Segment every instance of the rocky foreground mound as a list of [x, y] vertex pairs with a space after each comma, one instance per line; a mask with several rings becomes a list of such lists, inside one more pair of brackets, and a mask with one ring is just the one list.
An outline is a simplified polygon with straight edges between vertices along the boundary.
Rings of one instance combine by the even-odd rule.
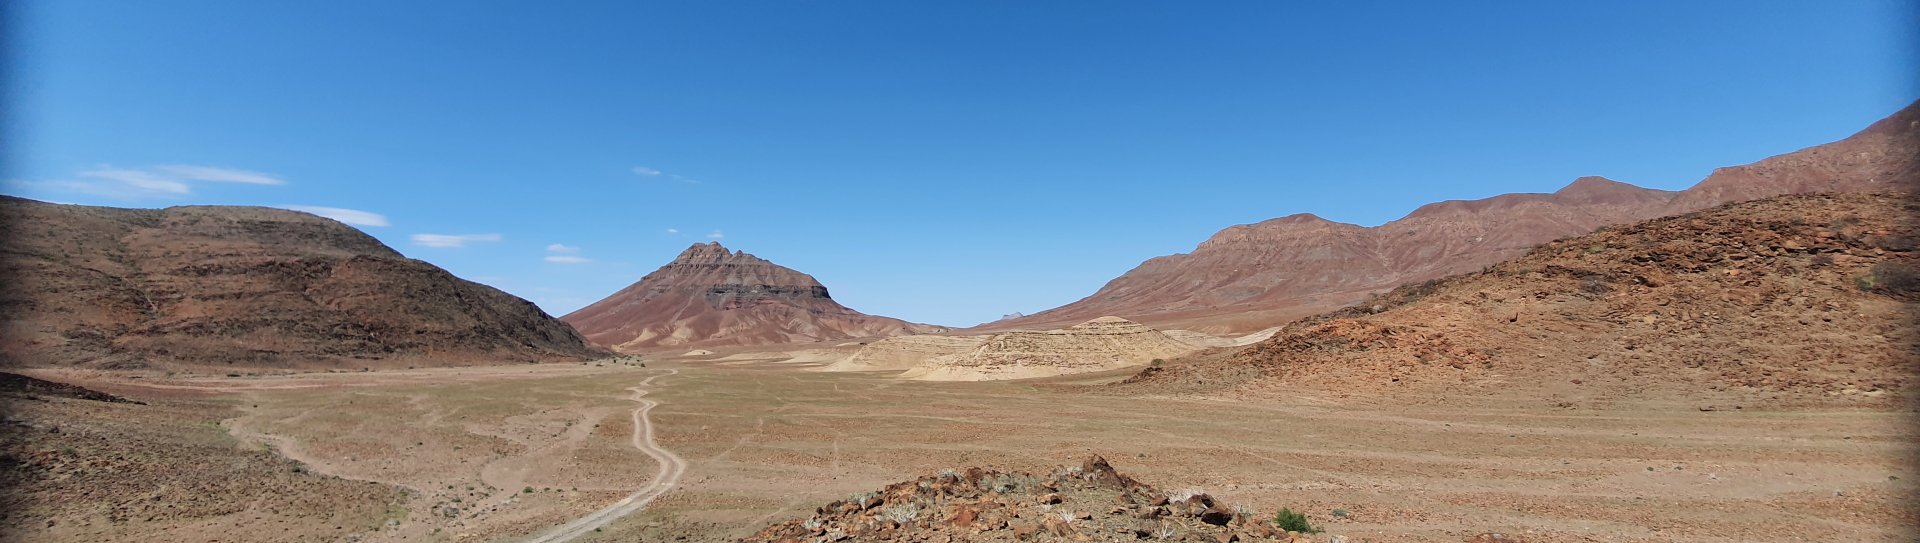
[[0, 196], [4, 227], [0, 238], [0, 312], [6, 319], [0, 333], [0, 364], [20, 366], [279, 368], [467, 364], [575, 359], [602, 355], [569, 326], [551, 317], [530, 302], [458, 277], [430, 264], [405, 257], [365, 233], [335, 221], [300, 212], [254, 207], [192, 206], [150, 210], [52, 204]]
[[743, 252], [730, 251], [716, 242], [692, 245], [671, 262], [612, 295], [563, 317], [595, 343], [625, 352], [688, 346], [764, 345], [938, 332], [946, 329], [860, 313], [833, 301], [826, 287], [808, 275]]
[[901, 374], [903, 378], [922, 380], [963, 381], [1018, 379], [1102, 371], [1149, 364], [1151, 360], [1169, 358], [1196, 351], [1201, 347], [1177, 340], [1158, 330], [1119, 317], [1103, 317], [1062, 329], [1035, 331], [1013, 331], [992, 335], [979, 345], [961, 352], [931, 358]]
[[1396, 289], [1370, 302], [1289, 325], [1276, 336], [1223, 359], [1151, 369], [1119, 386], [1124, 389], [1257, 389], [1391, 395], [1416, 389], [1432, 392], [1418, 397], [1447, 398], [1449, 394], [1551, 395], [1573, 404], [1612, 398], [1702, 400], [1703, 410], [1758, 403], [1869, 402], [1910, 394], [1920, 363], [1920, 340], [1913, 325], [1920, 312], [1920, 235], [1913, 221], [1920, 208], [1907, 194], [1817, 194], [1775, 197], [1621, 227], [1549, 243], [1483, 271]]
[[1422, 207], [1402, 218], [1373, 228], [1335, 222], [1304, 213], [1223, 229], [1188, 253], [1151, 258], [1082, 299], [1051, 310], [981, 325], [982, 330], [1050, 327], [1104, 315], [1119, 315], [1160, 327], [1223, 326], [1236, 330], [1251, 330], [1355, 303], [1387, 288], [1471, 271], [1518, 256], [1539, 243], [1591, 232], [1597, 228], [1695, 211], [1726, 203], [1796, 193], [1920, 191], [1920, 103], [1916, 103], [1844, 140], [1773, 157], [1748, 165], [1722, 168], [1685, 191], [1671, 192], [1648, 189], [1597, 177], [1581, 178], [1551, 194], [1505, 194], [1480, 200], [1436, 202]]
[[963, 472], [952, 471], [892, 485], [877, 492], [860, 493], [818, 508], [813, 516], [776, 523], [740, 541], [744, 543], [796, 543], [822, 541], [916, 541], [921, 542], [1002, 541], [1122, 541], [1145, 540], [1215, 543], [1237, 541], [1312, 541], [1312, 535], [1282, 530], [1273, 520], [1248, 509], [1231, 507], [1205, 494], [1187, 493], [1168, 494], [1118, 473], [1103, 459], [1095, 455], [1078, 467], [1060, 467], [1047, 476], [972, 468]]

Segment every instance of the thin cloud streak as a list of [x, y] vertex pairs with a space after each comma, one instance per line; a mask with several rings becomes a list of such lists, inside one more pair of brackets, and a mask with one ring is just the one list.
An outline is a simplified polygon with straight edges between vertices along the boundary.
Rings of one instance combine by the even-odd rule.
[[497, 233], [481, 234], [463, 234], [455, 235], [422, 233], [409, 236], [416, 245], [438, 248], [463, 248], [474, 242], [497, 242], [503, 239], [502, 235]]
[[255, 171], [207, 166], [193, 165], [164, 165], [153, 168], [159, 172], [183, 179], [199, 181], [220, 182], [265, 185], [285, 185], [286, 181], [274, 175]]
[[284, 180], [274, 175], [254, 171], [194, 165], [166, 165], [147, 168], [120, 168], [109, 165], [101, 165], [74, 173], [74, 178], [43, 181], [12, 181], [22, 186], [35, 187], [56, 191], [89, 194], [124, 199], [177, 198], [192, 194], [195, 183], [207, 182], [278, 186], [287, 184]]
[[644, 166], [634, 166], [629, 170], [636, 175], [643, 177], [662, 177], [683, 183], [692, 184], [701, 184], [699, 180], [692, 179], [682, 175], [665, 172], [657, 169]]
[[285, 209], [304, 212], [335, 220], [347, 224], [360, 226], [379, 227], [385, 227], [390, 225], [389, 220], [381, 214], [360, 210], [321, 206], [287, 205], [281, 207]]
[[172, 195], [185, 195], [191, 193], [191, 187], [185, 182], [155, 175], [149, 172], [138, 170], [110, 168], [99, 168], [82, 172], [77, 175], [84, 178], [118, 184], [136, 195], [140, 193]]

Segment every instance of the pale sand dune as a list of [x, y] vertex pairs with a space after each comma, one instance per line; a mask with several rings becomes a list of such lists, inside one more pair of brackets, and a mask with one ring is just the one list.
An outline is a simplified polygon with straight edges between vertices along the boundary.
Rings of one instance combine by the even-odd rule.
[[1102, 371], [1147, 364], [1153, 359], [1173, 357], [1199, 350], [1201, 347], [1177, 340], [1165, 333], [1119, 317], [1103, 317], [1060, 330], [1005, 332], [988, 337], [980, 345], [962, 352], [931, 358], [901, 374], [904, 379], [939, 381], [970, 381], [1020, 379]]
[[892, 371], [907, 370], [936, 357], [961, 353], [979, 346], [988, 340], [990, 336], [966, 336], [913, 335], [887, 338], [872, 342], [862, 347], [851, 356], [822, 368], [822, 371]]

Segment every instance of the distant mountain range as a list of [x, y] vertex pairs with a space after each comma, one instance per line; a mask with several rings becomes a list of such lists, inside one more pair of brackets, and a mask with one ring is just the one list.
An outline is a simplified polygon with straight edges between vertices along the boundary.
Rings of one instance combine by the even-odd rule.
[[1473, 271], [1517, 256], [1543, 242], [1589, 233], [1599, 228], [1699, 210], [1725, 203], [1793, 193], [1915, 190], [1920, 180], [1920, 104], [1912, 105], [1844, 140], [1773, 157], [1749, 165], [1721, 168], [1688, 190], [1672, 192], [1642, 188], [1597, 177], [1582, 178], [1551, 194], [1507, 194], [1479, 200], [1438, 202], [1421, 207], [1405, 217], [1373, 228], [1334, 222], [1306, 213], [1223, 229], [1191, 252], [1149, 259], [1081, 300], [1050, 310], [980, 325], [979, 330], [1056, 327], [1104, 316], [1119, 316], [1158, 327], [1175, 327], [1218, 333], [1256, 330], [1356, 302], [1395, 286]]
[[1289, 394], [1308, 388], [1320, 393], [1455, 400], [1474, 396], [1551, 397], [1563, 407], [1635, 397], [1723, 406], [1828, 403], [1860, 405], [1911, 397], [1920, 367], [1911, 320], [1920, 298], [1920, 204], [1909, 194], [1830, 193], [1782, 195], [1626, 225], [1548, 243], [1482, 271], [1399, 287], [1363, 304], [1299, 320], [1246, 349], [1149, 369], [1122, 386], [1134, 394], [1205, 390]]
[[[63, 205], [0, 197], [0, 272], [11, 280], [0, 288], [2, 366], [176, 367], [181, 366], [299, 368], [464, 364], [580, 359], [620, 351], [812, 342], [946, 332], [942, 327], [865, 314], [840, 305], [814, 277], [714, 243], [695, 244], [663, 267], [604, 299], [556, 320], [529, 302], [413, 259], [342, 223], [299, 212], [253, 207], [191, 206], [152, 210]], [[1920, 108], [1916, 103], [1844, 140], [1719, 170], [1684, 192], [1658, 191], [1596, 177], [1581, 178], [1555, 192], [1433, 203], [1378, 227], [1363, 227], [1300, 214], [1226, 228], [1187, 253], [1151, 258], [1080, 301], [1032, 315], [1013, 314], [972, 331], [1060, 328], [1114, 315], [1156, 327], [1222, 334], [1257, 330], [1358, 302], [1398, 286], [1479, 270], [1553, 240], [1728, 203], [1795, 193], [1912, 191], [1920, 188]]]

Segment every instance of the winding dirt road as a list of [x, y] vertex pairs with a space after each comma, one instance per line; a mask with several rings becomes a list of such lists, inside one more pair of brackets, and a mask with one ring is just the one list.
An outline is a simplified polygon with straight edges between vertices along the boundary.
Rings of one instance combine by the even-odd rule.
[[658, 377], [677, 374], [677, 368], [664, 374], [649, 377], [630, 389], [634, 393], [630, 399], [642, 404], [631, 413], [635, 430], [632, 440], [633, 446], [653, 458], [659, 466], [656, 476], [632, 494], [609, 506], [581, 517], [528, 540], [528, 543], [562, 543], [592, 533], [616, 520], [644, 509], [648, 504], [674, 487], [687, 469], [686, 461], [674, 453], [657, 445], [654, 439], [654, 431], [647, 413], [660, 402], [643, 397], [649, 392], [645, 389]]

